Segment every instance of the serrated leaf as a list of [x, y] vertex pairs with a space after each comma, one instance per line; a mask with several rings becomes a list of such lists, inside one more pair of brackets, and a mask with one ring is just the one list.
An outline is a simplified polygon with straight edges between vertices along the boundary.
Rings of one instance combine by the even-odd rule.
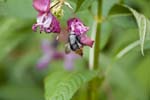
[[140, 41], [142, 55], [144, 55], [144, 46], [145, 40], [146, 38], [150, 39], [150, 27], [149, 29], [150, 25], [150, 22], [148, 18], [147, 18], [143, 15], [139, 13], [135, 10], [128, 6], [124, 5], [116, 5], [114, 6], [113, 6], [109, 13], [109, 17], [110, 16], [118, 14], [127, 14], [128, 13], [129, 15], [129, 12], [133, 15], [137, 23], [139, 29]]
[[60, 71], [62, 72], [55, 72], [51, 75], [46, 78], [45, 83], [46, 96], [46, 100], [70, 100], [76, 91], [84, 84], [92, 79], [97, 76], [97, 73], [94, 71], [90, 71], [74, 72], [66, 72]]
[[77, 5], [76, 3], [77, 6], [75, 12], [79, 11], [80, 10], [86, 9], [91, 5], [94, 0], [77, 0]]

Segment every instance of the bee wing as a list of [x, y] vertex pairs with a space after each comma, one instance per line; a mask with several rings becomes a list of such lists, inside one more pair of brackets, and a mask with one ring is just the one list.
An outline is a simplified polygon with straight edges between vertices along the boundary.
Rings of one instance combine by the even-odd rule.
[[69, 44], [66, 44], [65, 47], [65, 53], [67, 54], [71, 52], [71, 49]]

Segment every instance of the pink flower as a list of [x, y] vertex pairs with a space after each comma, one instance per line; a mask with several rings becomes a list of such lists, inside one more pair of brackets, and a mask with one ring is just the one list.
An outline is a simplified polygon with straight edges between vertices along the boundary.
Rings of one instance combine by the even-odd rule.
[[33, 0], [33, 7], [39, 12], [43, 12], [44, 13], [49, 11], [50, 9], [50, 0]]
[[58, 41], [54, 40], [53, 42], [47, 41], [49, 40], [44, 40], [43, 42], [42, 40], [42, 44], [41, 46], [43, 53], [43, 55], [39, 60], [37, 64], [37, 66], [39, 69], [43, 69], [47, 67], [52, 61], [56, 61], [60, 59], [60, 60], [64, 60], [64, 68], [67, 70], [72, 70], [74, 67], [74, 62], [78, 57], [79, 59], [79, 56], [73, 53], [67, 54], [66, 54], [63, 52], [58, 51], [57, 49], [58, 43], [57, 45]]
[[43, 56], [39, 59], [37, 66], [39, 69], [42, 69], [48, 66], [48, 64], [52, 61], [54, 52], [55, 52], [54, 48], [53, 48], [51, 43], [47, 40], [46, 40], [42, 41], [42, 43], [41, 48], [43, 52]]
[[75, 34], [76, 36], [80, 38], [80, 40], [81, 44], [92, 47], [94, 42], [94, 41], [89, 38], [86, 33], [89, 29], [89, 27], [85, 26], [81, 20], [77, 18], [71, 18], [73, 19], [69, 19], [68, 22], [68, 30], [70, 34]]
[[72, 52], [70, 53], [65, 55], [64, 58], [64, 65], [65, 69], [70, 70], [71, 70], [75, 67], [74, 64], [75, 60], [79, 58], [80, 57], [76, 54]]
[[53, 32], [54, 33], [60, 33], [60, 24], [56, 18], [51, 14], [50, 9], [50, 0], [33, 0], [33, 7], [37, 10], [38, 14], [37, 19], [37, 23], [32, 26], [32, 30], [36, 31], [38, 27], [40, 28], [40, 32], [44, 32], [49, 33]]

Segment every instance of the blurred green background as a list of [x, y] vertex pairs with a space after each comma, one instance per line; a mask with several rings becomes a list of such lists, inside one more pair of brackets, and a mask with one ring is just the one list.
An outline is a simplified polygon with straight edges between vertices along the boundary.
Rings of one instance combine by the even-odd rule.
[[[33, 24], [36, 20], [36, 11], [32, 7], [32, 0], [0, 0], [0, 100], [44, 100], [44, 85], [43, 80], [46, 75], [55, 71], [64, 69], [63, 62], [62, 60], [51, 62], [48, 67], [43, 70], [39, 70], [36, 66], [39, 59], [42, 55], [41, 44], [42, 39], [48, 39], [51, 41], [55, 34], [41, 34], [33, 32], [31, 28]], [[131, 16], [118, 16], [104, 21], [102, 28], [101, 44], [100, 65], [103, 70], [104, 75], [106, 76], [99, 91], [100, 91], [100, 100], [150, 100], [150, 46], [146, 42], [144, 50], [146, 56], [142, 56], [140, 49], [140, 46], [135, 48], [130, 51], [125, 55], [119, 59], [116, 57], [119, 52], [127, 46], [135, 41], [139, 39], [139, 35], [136, 23], [134, 21]], [[141, 13], [143, 13], [146, 17], [150, 18], [150, 0], [125, 0], [125, 4], [129, 5]], [[77, 12], [77, 16], [81, 18], [85, 24], [91, 27], [91, 29], [88, 33], [89, 37], [92, 32], [93, 20], [93, 16], [89, 10], [85, 9]], [[76, 61], [74, 70], [80, 70], [88, 68], [89, 56], [89, 48], [84, 48], [84, 58]], [[103, 16], [106, 17], [110, 8], [111, 8], [113, 4], [118, 3], [118, 0], [103, 0]], [[62, 19], [60, 19], [62, 26], [66, 27], [66, 23], [67, 19], [74, 16], [70, 16], [71, 12], [64, 6], [65, 11]], [[78, 93], [75, 95], [74, 100], [84, 100], [84, 87], [79, 91], [83, 94], [78, 95]], [[75, 9], [77, 0], [68, 0]], [[95, 8], [96, 2], [93, 0], [92, 6], [92, 11], [95, 12]]]

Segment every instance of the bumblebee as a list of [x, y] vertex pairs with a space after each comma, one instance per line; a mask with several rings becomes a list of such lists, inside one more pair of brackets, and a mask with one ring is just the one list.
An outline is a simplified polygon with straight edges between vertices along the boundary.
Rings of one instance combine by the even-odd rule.
[[66, 53], [69, 53], [71, 51], [69, 50], [76, 52], [74, 53], [81, 55], [79, 56], [83, 56], [83, 51], [82, 47], [83, 49], [83, 45], [80, 41], [80, 36], [78, 36], [74, 34], [69, 34], [68, 39], [68, 43], [66, 47]]

